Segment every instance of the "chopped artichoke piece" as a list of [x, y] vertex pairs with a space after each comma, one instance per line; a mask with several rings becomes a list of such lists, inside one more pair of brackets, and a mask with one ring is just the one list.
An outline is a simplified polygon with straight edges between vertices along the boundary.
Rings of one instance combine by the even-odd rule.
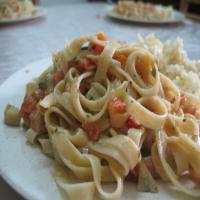
[[19, 126], [20, 124], [20, 110], [16, 107], [12, 105], [8, 104], [5, 109], [4, 114], [4, 120], [5, 124], [12, 126]]
[[42, 149], [42, 150], [44, 154], [48, 154], [49, 156], [53, 157], [53, 151], [51, 143], [49, 139], [41, 138], [39, 139], [38, 140], [41, 145]]
[[35, 144], [36, 142], [36, 141], [38, 134], [37, 132], [30, 128], [30, 130], [29, 128], [26, 132], [26, 136], [27, 140], [30, 144]]

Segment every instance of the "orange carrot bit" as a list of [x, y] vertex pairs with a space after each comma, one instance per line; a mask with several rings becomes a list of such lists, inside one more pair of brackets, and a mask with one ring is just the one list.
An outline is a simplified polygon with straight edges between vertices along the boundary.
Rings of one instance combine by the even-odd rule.
[[142, 59], [137, 59], [135, 65], [135, 67], [138, 74], [139, 72], [139, 74], [144, 81], [147, 82], [148, 78], [148, 72], [145, 70], [143, 65], [145, 64], [140, 60]]
[[111, 114], [116, 113], [124, 113], [126, 110], [126, 104], [121, 100], [116, 97], [115, 97], [111, 99], [108, 106], [108, 109]]
[[[96, 53], [94, 54], [99, 54], [103, 51], [104, 47], [98, 44], [89, 43], [91, 44], [89, 45], [92, 52]], [[106, 41], [107, 39], [106, 35], [102, 32], [100, 32], [96, 34], [98, 39], [102, 41]]]
[[152, 60], [148, 57], [144, 59], [138, 58], [136, 59], [135, 66], [137, 73], [139, 73], [139, 74], [144, 81], [145, 82], [147, 83], [149, 80], [149, 75], [152, 70], [152, 66], [153, 66]]
[[101, 132], [100, 128], [96, 122], [88, 122], [84, 124], [83, 123], [83, 128], [84, 128], [90, 140], [95, 141], [99, 139]]
[[97, 33], [97, 37], [99, 40], [106, 41], [107, 40], [107, 36], [102, 32], [98, 32], [100, 33]]
[[115, 59], [119, 61], [122, 65], [123, 66], [125, 66], [127, 58], [127, 56], [120, 53], [115, 53], [113, 57]]
[[128, 129], [131, 128], [140, 129], [142, 127], [141, 123], [131, 117], [129, 117], [126, 123]]

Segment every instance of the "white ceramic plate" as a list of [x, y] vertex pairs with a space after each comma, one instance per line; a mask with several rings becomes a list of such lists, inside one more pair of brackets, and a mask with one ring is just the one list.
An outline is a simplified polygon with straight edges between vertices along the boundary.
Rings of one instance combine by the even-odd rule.
[[38, 7], [37, 6], [37, 10], [36, 14], [35, 14], [31, 16], [22, 16], [15, 19], [8, 19], [10, 18], [6, 19], [2, 19], [0, 20], [0, 24], [5, 24], [16, 23], [26, 21], [32, 20], [45, 16], [45, 15], [47, 11], [45, 9]]
[[169, 19], [159, 20], [153, 20], [141, 19], [136, 17], [130, 16], [132, 17], [128, 17], [122, 16], [112, 11], [113, 7], [109, 6], [108, 8], [107, 6], [107, 15], [110, 17], [115, 19], [127, 21], [137, 23], [155, 24], [172, 23], [178, 23], [183, 22], [185, 18], [183, 14], [181, 12], [175, 11], [174, 12], [174, 17]]
[[[9, 103], [18, 106], [20, 106], [24, 96], [26, 83], [36, 77], [50, 65], [52, 59], [48, 58], [31, 64], [25, 68], [14, 74], [0, 86], [0, 158], [0, 174], [9, 184], [25, 198], [31, 200], [63, 200], [62, 196], [52, 176], [53, 166], [54, 161], [43, 154], [38, 146], [32, 146], [27, 143], [24, 134], [24, 130], [21, 128], [15, 128], [4, 125], [3, 118], [4, 107]], [[179, 194], [170, 189], [169, 185], [159, 183], [159, 193], [155, 194], [149, 193], [142, 193], [136, 192], [136, 186], [131, 183], [125, 183], [122, 200], [168, 200], [172, 199], [183, 200], [192, 200], [193, 198]]]

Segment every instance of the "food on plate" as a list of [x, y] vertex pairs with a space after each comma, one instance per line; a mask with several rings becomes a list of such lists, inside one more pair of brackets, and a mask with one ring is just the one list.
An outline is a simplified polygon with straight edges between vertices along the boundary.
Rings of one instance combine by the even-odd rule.
[[[200, 197], [200, 192], [198, 188], [200, 173], [199, 169], [200, 163], [199, 129], [200, 111], [199, 86], [192, 87], [195, 82], [190, 82], [191, 86], [185, 87], [184, 81], [188, 79], [176, 80], [182, 78], [181, 71], [191, 69], [196, 70], [198, 62], [190, 61], [184, 52], [179, 40], [172, 43], [163, 43], [153, 36], [149, 36], [145, 39], [141, 37], [133, 44], [109, 40], [102, 31], [94, 35], [81, 37], [67, 44], [63, 50], [52, 53], [52, 65], [38, 77], [27, 84], [25, 97], [20, 109], [20, 115], [23, 120], [23, 125], [27, 130], [26, 134], [28, 141], [32, 144], [38, 142], [41, 146], [44, 153], [54, 158], [58, 165], [54, 174], [56, 182], [67, 194], [70, 199], [82, 199], [93, 199], [95, 195], [107, 200], [121, 198], [125, 178], [138, 183], [138, 191], [151, 192], [158, 192], [156, 179], [171, 182], [178, 191], [194, 197]], [[198, 187], [188, 188], [182, 180], [185, 176]], [[103, 187], [105, 183], [115, 183], [115, 190], [110, 192]], [[180, 68], [180, 73], [172, 74], [168, 72], [175, 66]]]
[[34, 6], [32, 2], [33, 1], [27, 0], [0, 0], [0, 19], [16, 19], [20, 17], [28, 16], [32, 16], [36, 14], [38, 11], [37, 7]]
[[126, 17], [133, 17], [138, 19], [153, 20], [162, 20], [169, 19], [173, 18], [174, 15], [172, 6], [168, 6], [158, 5], [150, 3], [146, 3], [139, 1], [138, 2], [132, 1], [118, 1], [118, 4], [114, 7], [112, 11], [117, 14]]

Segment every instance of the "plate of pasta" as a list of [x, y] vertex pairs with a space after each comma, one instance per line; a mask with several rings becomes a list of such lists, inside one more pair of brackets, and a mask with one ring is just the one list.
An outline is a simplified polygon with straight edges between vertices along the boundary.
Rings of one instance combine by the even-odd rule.
[[107, 13], [109, 17], [121, 20], [130, 21], [130, 22], [147, 23], [159, 24], [162, 23], [174, 23], [183, 22], [184, 20], [184, 15], [178, 11], [174, 10], [172, 6], [166, 6], [149, 3], [130, 1], [118, 1], [118, 4], [114, 6], [108, 6], [107, 9]]
[[[200, 160], [199, 124], [200, 114], [199, 84], [200, 78], [198, 68], [200, 62], [189, 60], [179, 39], [171, 43], [167, 42], [163, 43], [153, 35], [144, 38], [140, 37], [133, 43], [120, 42], [108, 39], [104, 33], [100, 32], [93, 35], [79, 37], [66, 44], [63, 50], [53, 52], [52, 57], [38, 61], [15, 73], [0, 86], [0, 104], [1, 108], [0, 119], [0, 169], [1, 175], [9, 184], [26, 198], [32, 200], [62, 199], [75, 200], [91, 200], [95, 199], [108, 200], [120, 199], [125, 200], [135, 199], [142, 200], [165, 199], [195, 199], [200, 197], [199, 183], [200, 179], [199, 169]], [[183, 70], [192, 72], [185, 75], [185, 80], [181, 79]], [[189, 82], [190, 78], [198, 82]], [[177, 77], [173, 77], [175, 69]], [[179, 71], [175, 68], [179, 67]]]
[[37, 18], [43, 17], [46, 13], [45, 9], [42, 8], [37, 6], [33, 5], [32, 1], [28, 0], [0, 0], [0, 23], [4, 24], [5, 23], [12, 23], [19, 22], [36, 19]]

